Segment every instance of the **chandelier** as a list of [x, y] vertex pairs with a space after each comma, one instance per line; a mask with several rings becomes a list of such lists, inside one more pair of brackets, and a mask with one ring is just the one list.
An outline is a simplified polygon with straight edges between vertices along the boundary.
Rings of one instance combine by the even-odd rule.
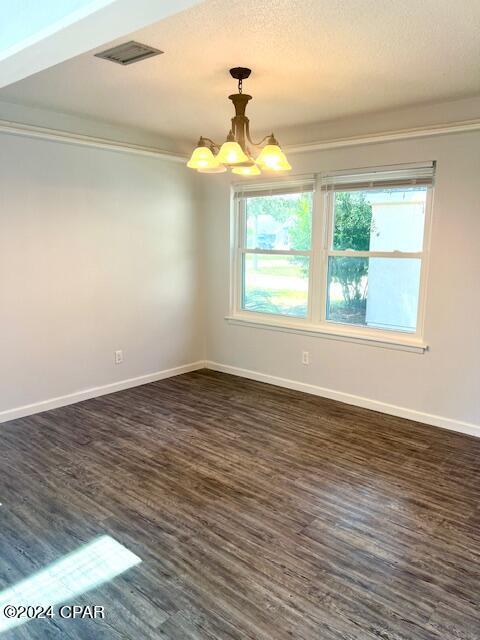
[[[231, 128], [225, 142], [220, 146], [209, 138], [201, 137], [187, 164], [189, 168], [195, 169], [201, 173], [224, 173], [231, 167], [232, 173], [244, 176], [254, 176], [263, 173], [278, 173], [292, 170], [290, 165], [273, 134], [266, 136], [258, 143], [254, 143], [250, 137], [249, 120], [245, 115], [246, 107], [252, 96], [242, 93], [242, 81], [251, 75], [251, 69], [240, 67], [230, 69], [230, 75], [238, 81], [238, 93], [228, 96], [235, 108], [235, 115], [231, 120]], [[253, 153], [252, 148], [258, 150]]]

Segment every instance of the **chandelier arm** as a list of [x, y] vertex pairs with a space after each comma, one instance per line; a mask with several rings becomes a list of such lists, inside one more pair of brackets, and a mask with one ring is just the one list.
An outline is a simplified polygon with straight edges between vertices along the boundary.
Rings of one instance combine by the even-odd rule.
[[203, 140], [208, 142], [214, 147], [217, 149], [220, 149], [220, 145], [215, 142], [211, 139], [207, 137], [203, 136], [202, 135]]
[[271, 137], [270, 135], [266, 135], [260, 142], [256, 143], [251, 139], [249, 126], [249, 122], [247, 122], [246, 129], [246, 135], [247, 139], [250, 143], [252, 146], [257, 147], [261, 146], [267, 139]]

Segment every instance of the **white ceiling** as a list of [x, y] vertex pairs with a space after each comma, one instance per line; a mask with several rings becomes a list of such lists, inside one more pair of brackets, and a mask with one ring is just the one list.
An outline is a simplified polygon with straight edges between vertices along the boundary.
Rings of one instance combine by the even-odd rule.
[[[227, 97], [237, 89], [227, 71], [232, 66], [251, 66], [254, 72], [243, 88], [254, 96], [247, 113], [251, 118], [254, 137], [261, 137], [272, 129], [315, 122], [421, 103], [451, 99], [480, 94], [480, 0], [474, 0], [239, 0], [208, 0], [135, 33], [130, 37], [166, 51], [164, 55], [125, 67], [93, 57], [92, 53], [83, 54], [0, 90], [0, 99], [82, 115], [126, 126], [139, 128], [179, 139], [197, 138], [200, 134], [220, 139], [225, 135], [232, 109]], [[98, 51], [112, 45], [106, 42]]]

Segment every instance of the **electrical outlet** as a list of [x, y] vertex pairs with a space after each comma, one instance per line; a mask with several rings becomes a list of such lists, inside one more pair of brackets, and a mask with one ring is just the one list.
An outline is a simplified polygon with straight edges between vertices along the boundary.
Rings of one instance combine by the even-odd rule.
[[115, 353], [115, 364], [119, 364], [123, 363], [123, 351], [121, 350], [116, 350]]
[[310, 359], [309, 352], [307, 351], [302, 351], [302, 364], [305, 365], [309, 365], [310, 363]]

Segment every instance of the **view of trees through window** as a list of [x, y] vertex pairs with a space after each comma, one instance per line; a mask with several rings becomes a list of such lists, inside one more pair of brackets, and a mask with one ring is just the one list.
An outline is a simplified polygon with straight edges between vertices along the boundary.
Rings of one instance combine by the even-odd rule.
[[281, 251], [286, 253], [265, 254], [259, 253], [246, 253], [244, 259], [243, 308], [247, 310], [301, 317], [306, 317], [308, 304], [308, 282], [310, 263], [310, 256], [288, 253], [292, 251], [309, 252], [311, 248], [312, 222], [312, 192], [300, 194], [281, 195], [247, 198], [246, 203], [246, 248], [251, 249]]
[[[421, 254], [423, 245], [426, 187], [336, 191], [332, 193], [331, 236], [325, 259], [327, 292], [320, 297], [324, 300], [326, 317], [329, 321], [415, 332], [420, 282]], [[245, 247], [243, 255], [242, 309], [252, 311], [306, 318], [308, 311], [309, 278], [311, 265], [313, 193], [283, 194], [244, 198]], [[324, 286], [319, 274], [313, 274], [314, 287]]]
[[[244, 297], [244, 309], [305, 317], [307, 309], [309, 258], [304, 256], [293, 256], [253, 254], [246, 257], [244, 267], [245, 280]], [[246, 205], [246, 218], [247, 248], [253, 249], [309, 251], [311, 247], [312, 225], [312, 193], [250, 198]], [[337, 194], [335, 206], [334, 249], [369, 250], [372, 208], [362, 194], [345, 192]], [[368, 269], [368, 262], [363, 259], [339, 258], [331, 263], [330, 271], [331, 277], [341, 288], [343, 298], [330, 302], [330, 314], [333, 321], [337, 315], [349, 316], [351, 322], [362, 321], [365, 315], [365, 300], [366, 290], [363, 285]]]
[[[368, 259], [347, 257], [330, 257], [329, 262], [329, 281], [337, 284], [341, 289], [341, 299], [333, 286], [329, 287], [328, 320], [360, 324], [365, 324], [368, 265]], [[344, 250], [369, 251], [372, 228], [372, 205], [366, 200], [364, 192], [347, 192], [335, 193], [334, 211], [333, 250]]]

